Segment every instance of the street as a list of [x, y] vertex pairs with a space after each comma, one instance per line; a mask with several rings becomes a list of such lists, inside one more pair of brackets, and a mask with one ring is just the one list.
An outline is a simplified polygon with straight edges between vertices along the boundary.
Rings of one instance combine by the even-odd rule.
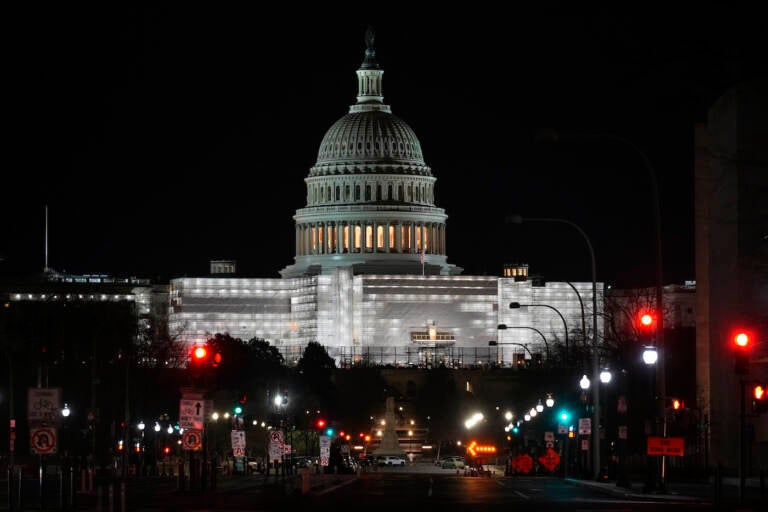
[[[712, 502], [710, 490], [706, 485], [678, 485], [666, 495], [644, 494], [635, 486], [633, 490], [619, 489], [612, 483], [601, 483], [541, 476], [504, 476], [502, 471], [492, 472], [486, 476], [466, 476], [463, 470], [440, 469], [429, 462], [410, 463], [404, 467], [381, 467], [355, 475], [311, 474], [304, 488], [300, 476], [239, 475], [220, 477], [214, 491], [197, 492], [179, 491], [174, 480], [165, 478], [133, 478], [126, 480], [124, 504], [119, 481], [112, 485], [112, 506], [109, 505], [109, 485], [101, 487], [101, 508], [97, 506], [97, 494], [77, 496], [75, 510], [133, 511], [252, 510], [272, 511], [301, 508], [315, 510], [387, 510], [427, 508], [444, 511], [463, 510], [507, 510], [511, 506], [524, 507], [528, 510], [649, 510], [653, 509], [720, 510], [759, 510], [765, 502], [760, 500], [759, 489], [751, 489], [750, 500], [741, 506], [729, 486], [723, 502], [717, 507]], [[22, 510], [61, 510], [54, 488], [49, 489], [45, 508], [41, 508], [31, 481], [27, 481]], [[1, 508], [7, 510], [7, 489], [4, 481]], [[62, 509], [69, 508], [65, 498]]]

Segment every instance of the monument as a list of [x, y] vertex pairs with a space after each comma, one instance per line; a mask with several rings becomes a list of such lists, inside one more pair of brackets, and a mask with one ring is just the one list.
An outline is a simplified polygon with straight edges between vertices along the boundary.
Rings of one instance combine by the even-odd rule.
[[385, 423], [380, 446], [373, 453], [374, 456], [378, 456], [393, 455], [405, 457], [406, 453], [400, 446], [396, 430], [396, 424], [394, 408], [394, 397], [388, 397], [386, 400]]

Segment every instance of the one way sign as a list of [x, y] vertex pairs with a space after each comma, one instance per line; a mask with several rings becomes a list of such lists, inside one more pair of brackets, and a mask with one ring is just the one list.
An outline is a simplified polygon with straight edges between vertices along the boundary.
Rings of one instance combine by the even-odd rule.
[[184, 429], [189, 429], [202, 430], [204, 421], [211, 404], [209, 400], [183, 398], [180, 401], [179, 426]]

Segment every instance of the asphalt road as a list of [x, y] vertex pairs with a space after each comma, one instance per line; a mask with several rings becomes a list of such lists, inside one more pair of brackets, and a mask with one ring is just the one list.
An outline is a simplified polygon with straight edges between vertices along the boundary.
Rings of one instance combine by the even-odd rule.
[[[511, 508], [522, 511], [561, 510], [567, 509], [575, 511], [605, 510], [768, 510], [760, 504], [739, 505], [733, 501], [715, 507], [707, 497], [695, 497], [695, 493], [655, 495], [619, 491], [614, 484], [600, 485], [555, 477], [529, 476], [505, 477], [501, 471], [487, 476], [465, 476], [463, 471], [444, 470], [426, 462], [399, 467], [384, 467], [354, 475], [312, 475], [303, 488], [299, 477], [232, 476], [219, 478], [215, 491], [179, 491], [173, 479], [143, 478], [127, 479], [125, 487], [125, 512], [151, 511], [155, 512], [224, 510], [231, 511], [289, 511], [297, 510], [346, 512], [401, 512], [419, 509], [444, 512], [499, 511], [509, 512]], [[102, 512], [123, 512], [120, 482], [113, 485], [113, 508], [108, 507], [108, 487], [102, 487]], [[95, 495], [78, 495], [76, 510], [98, 510]], [[33, 495], [25, 504], [24, 510], [42, 510]], [[59, 510], [54, 491], [44, 510]], [[7, 508], [5, 502], [0, 502], [0, 509]]]

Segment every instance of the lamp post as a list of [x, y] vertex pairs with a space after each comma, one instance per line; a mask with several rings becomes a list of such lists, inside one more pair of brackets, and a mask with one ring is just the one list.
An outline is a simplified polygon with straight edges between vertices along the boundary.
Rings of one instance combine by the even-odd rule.
[[[524, 218], [519, 215], [511, 215], [504, 220], [509, 223], [518, 224], [525, 222], [538, 222], [561, 223], [569, 225], [578, 231], [586, 243], [589, 250], [591, 261], [592, 289], [592, 315], [593, 319], [592, 332], [593, 366], [592, 372], [595, 379], [597, 379], [599, 374], [599, 359], [597, 329], [597, 298], [596, 275], [596, 265], [594, 252], [592, 244], [585, 232], [576, 224], [566, 219], [554, 218]], [[599, 437], [599, 387], [595, 386], [595, 390], [593, 394], [594, 404], [594, 425], [592, 431], [594, 478], [597, 479], [599, 475], [600, 462]]]
[[[527, 345], [519, 343], [511, 342], [498, 342], [495, 340], [490, 340], [488, 343], [489, 346], [508, 345], [518, 346], [521, 347], [533, 358], [533, 355]], [[505, 329], [507, 328], [504, 324], [500, 324], [499, 329]], [[501, 327], [502, 325], [505, 327]]]
[[[656, 381], [656, 372], [658, 357], [658, 353], [655, 346], [646, 346], [642, 354], [642, 358], [647, 367], [653, 368], [653, 372], [651, 380], [652, 400], [657, 400]], [[648, 458], [647, 465], [648, 469], [648, 473], [645, 490], [648, 491], [655, 489], [655, 484], [653, 474], [653, 463], [650, 455]]]
[[[547, 356], [547, 361], [551, 360], [550, 359], [550, 351], [548, 343], [546, 338], [543, 333], [539, 330], [533, 327], [527, 326], [508, 326], [504, 324], [499, 324], [496, 328], [501, 330], [510, 329], [528, 329], [537, 332], [541, 337], [544, 343]], [[531, 354], [532, 358], [534, 356]], [[529, 352], [530, 355], [530, 349]]]
[[505, 324], [499, 324], [497, 327], [498, 330], [515, 329], [527, 329], [532, 330], [538, 333], [541, 337], [544, 343], [547, 356], [548, 363], [550, 359], [550, 351], [548, 343], [543, 333], [539, 330], [533, 327], [527, 326], [508, 326]]
[[568, 360], [569, 349], [568, 332], [568, 328], [567, 323], [564, 317], [558, 309], [550, 305], [546, 304], [521, 304], [517, 302], [512, 302], [508, 305], [510, 309], [518, 309], [522, 307], [546, 307], [551, 309], [556, 312], [563, 322], [565, 335], [565, 355], [566, 363]]

